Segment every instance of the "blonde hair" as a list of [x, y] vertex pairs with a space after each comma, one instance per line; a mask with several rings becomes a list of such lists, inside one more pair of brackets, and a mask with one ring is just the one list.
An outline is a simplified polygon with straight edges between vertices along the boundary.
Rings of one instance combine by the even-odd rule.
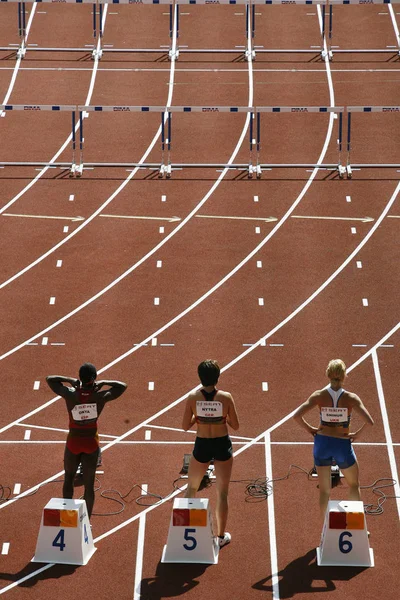
[[344, 362], [340, 359], [334, 359], [329, 362], [329, 363], [326, 370], [326, 374], [329, 379], [332, 375], [336, 375], [339, 376], [344, 379], [346, 375], [346, 366]]

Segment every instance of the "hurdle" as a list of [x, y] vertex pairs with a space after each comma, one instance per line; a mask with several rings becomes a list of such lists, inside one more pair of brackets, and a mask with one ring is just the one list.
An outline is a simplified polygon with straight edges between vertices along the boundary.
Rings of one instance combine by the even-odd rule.
[[[173, 25], [173, 10], [174, 0], [96, 0], [95, 2], [92, 0], [26, 0], [22, 2], [19, 0], [0, 0], [0, 4], [5, 3], [18, 3], [18, 35], [20, 40], [20, 44], [18, 48], [11, 46], [1, 46], [0, 51], [16, 51], [16, 58], [24, 58], [27, 51], [32, 52], [72, 52], [91, 53], [92, 59], [101, 59], [105, 52], [124, 53], [154, 53], [163, 54], [168, 53], [171, 58], [172, 47]], [[26, 42], [26, 4], [40, 4], [38, 3], [65, 4], [92, 4], [92, 15], [93, 13], [92, 26], [94, 44], [83, 47], [44, 47], [34, 46], [30, 47]], [[104, 47], [103, 40], [103, 18], [104, 6], [105, 4], [150, 5], [158, 6], [161, 5], [169, 5], [170, 18], [169, 21], [169, 48], [114, 48]]]
[[351, 152], [352, 148], [351, 145], [352, 123], [352, 113], [392, 113], [400, 113], [400, 106], [347, 106], [347, 113], [347, 151], [346, 168], [347, 176], [350, 180], [352, 177], [352, 173], [353, 169], [369, 168], [400, 169], [400, 163], [357, 163], [351, 164]]

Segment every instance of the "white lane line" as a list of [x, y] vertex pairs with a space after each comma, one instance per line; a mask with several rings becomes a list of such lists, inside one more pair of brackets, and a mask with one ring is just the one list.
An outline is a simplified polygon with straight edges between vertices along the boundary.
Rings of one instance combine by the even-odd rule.
[[154, 305], [158, 306], [160, 303], [160, 299], [159, 297], [155, 297], [154, 300]]
[[69, 196], [69, 201], [74, 201], [75, 196], [72, 194]]
[[42, 340], [41, 344], [43, 345], [47, 345], [48, 343], [48, 337], [43, 337]]
[[13, 494], [16, 495], [20, 494], [21, 488], [21, 484], [19, 483], [15, 483], [13, 490]]
[[395, 14], [392, 5], [390, 5], [388, 6], [391, 18], [392, 24], [393, 25], [397, 43], [397, 45], [400, 49], [400, 38], [399, 29], [397, 23]]
[[[134, 600], [140, 600], [141, 596], [141, 587], [143, 564], [144, 545], [145, 537], [145, 531], [146, 515], [141, 513], [139, 520], [139, 525], [137, 546], [136, 565], [135, 573], [134, 592]], [[148, 488], [148, 484], [141, 484], [142, 491], [142, 495], [147, 495]]]
[[257, 268], [262, 268], [262, 261], [260, 260], [255, 264], [257, 264]]
[[[19, 57], [13, 69], [13, 73], [8, 90], [2, 102], [2, 106], [8, 104], [9, 99], [15, 84], [16, 77], [20, 68], [22, 57]], [[35, 13], [37, 5], [33, 4], [28, 21], [26, 29], [26, 42], [29, 36], [30, 30]], [[0, 111], [0, 116], [2, 117], [6, 115], [5, 111]]]
[[260, 297], [259, 299], [258, 297], [258, 302], [259, 306], [264, 306], [264, 298]]
[[159, 229], [159, 233], [162, 234], [163, 234], [165, 230], [163, 226], [160, 226]]
[[351, 196], [347, 195], [349, 196], [346, 196], [346, 202], [350, 203], [351, 201]]
[[[149, 423], [147, 426], [152, 429], [157, 429], [162, 430], [173, 431], [183, 433], [193, 434], [195, 435], [198, 433], [194, 430], [188, 430], [186, 431], [180, 428], [169, 427], [167, 426], [162, 426], [154, 425]], [[251, 441], [253, 438], [246, 437], [242, 436], [238, 436], [232, 435], [230, 433], [230, 437], [234, 439], [244, 440], [247, 441]]]
[[40, 386], [40, 381], [35, 381], [33, 387], [34, 390], [39, 390]]
[[269, 387], [268, 386], [268, 382], [262, 382], [262, 391], [268, 391]]
[[367, 347], [367, 344], [352, 344], [352, 347]]
[[351, 232], [352, 234], [356, 234], [357, 232], [356, 227], [351, 227]]
[[254, 202], [259, 202], [259, 197], [260, 196], [256, 195], [254, 197]]
[[151, 380], [148, 384], [148, 389], [149, 391], [153, 391], [155, 389], [155, 385], [153, 381], [152, 383]]
[[356, 264], [357, 268], [361, 269], [362, 267], [362, 261], [357, 261]]
[[386, 406], [385, 399], [379, 366], [379, 363], [376, 348], [372, 352], [372, 358], [376, 382], [384, 429], [388, 452], [392, 478], [396, 481], [395, 488], [394, 486], [397, 507], [399, 518], [400, 516], [400, 489], [395, 454], [394, 454], [392, 437], [389, 422]]
[[56, 267], [59, 268], [62, 266], [63, 261], [61, 260], [57, 260]]
[[63, 233], [68, 233], [69, 229], [69, 226], [64, 226], [63, 231]]
[[[64, 433], [68, 433], [70, 429], [62, 429], [53, 427], [34, 425], [26, 423], [16, 423], [15, 425], [19, 427], [28, 427], [36, 429], [40, 429], [44, 430], [60, 432]], [[117, 437], [117, 436], [99, 433], [99, 437], [104, 437], [114, 439], [118, 438]]]
[[49, 303], [50, 305], [54, 305], [55, 303], [56, 298], [54, 297], [50, 297]]
[[162, 266], [162, 260], [158, 260], [156, 266], [158, 267], [156, 268], [161, 268]]
[[1, 554], [4, 555], [8, 555], [10, 546], [10, 543], [6, 542], [5, 541], [2, 545], [2, 549]]
[[363, 298], [362, 301], [363, 306], [366, 307], [369, 305], [368, 300], [367, 298]]
[[30, 440], [31, 432], [31, 430], [26, 430], [24, 434], [24, 440], [26, 441]]
[[[274, 503], [274, 493], [270, 493], [267, 498], [268, 520], [268, 534], [270, 546], [271, 577], [272, 589], [272, 596], [273, 600], [279, 600], [280, 596], [279, 591], [279, 586], [278, 565], [276, 533]], [[270, 434], [268, 433], [264, 436], [265, 448], [266, 474], [267, 480], [273, 480], [271, 445]]]
[[164, 202], [166, 202], [167, 197], [165, 196], [167, 195], [162, 195], [161, 197], [161, 201]]
[[151, 341], [151, 346], [157, 346], [157, 338], [153, 338]]
[[152, 434], [151, 430], [146, 430], [145, 433], [145, 440], [147, 441], [151, 440], [151, 434]]
[[261, 228], [258, 226], [255, 227], [255, 232], [256, 234], [260, 234], [261, 232]]

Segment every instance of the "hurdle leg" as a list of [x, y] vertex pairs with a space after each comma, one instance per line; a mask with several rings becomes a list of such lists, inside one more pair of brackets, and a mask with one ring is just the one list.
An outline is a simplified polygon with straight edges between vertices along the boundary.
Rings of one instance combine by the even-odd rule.
[[[246, 40], [249, 47], [249, 39], [250, 41], [250, 48], [247, 48], [244, 53], [244, 57], [248, 60], [255, 60], [255, 51], [253, 45], [253, 35], [254, 33], [252, 29], [250, 14], [251, 14], [250, 4], [246, 4], [245, 20], [246, 36]], [[255, 4], [251, 6], [255, 9]]]
[[72, 114], [72, 160], [70, 172], [69, 176], [72, 177], [76, 176], [75, 175], [76, 167], [75, 159], [76, 145], [76, 130], [75, 132], [76, 124], [76, 118], [75, 111], [73, 111]]
[[167, 179], [171, 178], [172, 173], [171, 158], [171, 116], [172, 116], [171, 112], [168, 112], [168, 132], [167, 147], [168, 163], [166, 167], [166, 177]]
[[[97, 0], [96, 3], [93, 3], [93, 34], [94, 42], [95, 46], [92, 52], [92, 60], [101, 60], [103, 52], [102, 45], [103, 32], [102, 27], [103, 4]], [[99, 24], [97, 30], [97, 14], [99, 17]]]
[[257, 128], [256, 149], [257, 154], [256, 163], [256, 167], [257, 179], [261, 179], [262, 171], [260, 163], [260, 112], [257, 112]]
[[338, 134], [338, 169], [339, 179], [343, 179], [345, 172], [346, 174], [346, 169], [342, 164], [342, 135], [343, 117], [343, 113], [339, 113]]
[[159, 172], [158, 177], [162, 179], [165, 171], [164, 154], [165, 156], [165, 125], [164, 114], [162, 111], [161, 116], [161, 163]]
[[332, 32], [333, 12], [333, 6], [329, 4], [329, 0], [328, 0], [329, 10], [329, 22], [328, 43], [328, 57], [329, 61], [333, 61], [332, 40]]
[[18, 12], [19, 36], [21, 40], [20, 46], [17, 51], [16, 58], [24, 59], [26, 52], [26, 13], [25, 2], [18, 2]]
[[351, 152], [351, 112], [348, 112], [348, 117], [347, 138], [347, 159], [346, 170], [347, 176], [350, 180], [352, 177], [352, 171], [350, 162]]
[[83, 133], [83, 113], [81, 110], [79, 113], [79, 122], [80, 150], [80, 160], [79, 164], [76, 168], [76, 177], [81, 177], [83, 173], [83, 144], [84, 140]]
[[[179, 35], [179, 4], [176, 3], [175, 5], [170, 4], [170, 48], [168, 56], [171, 61], [173, 59], [178, 60], [179, 54], [179, 47], [178, 43]], [[176, 31], [176, 48], [173, 52], [173, 11], [175, 7]]]

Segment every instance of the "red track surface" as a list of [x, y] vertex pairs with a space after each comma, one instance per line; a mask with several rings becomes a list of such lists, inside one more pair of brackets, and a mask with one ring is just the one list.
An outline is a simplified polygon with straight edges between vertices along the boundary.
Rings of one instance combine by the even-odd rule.
[[[399, 457], [398, 380], [400, 333], [387, 334], [398, 325], [398, 292], [400, 288], [398, 178], [396, 170], [362, 170], [343, 182], [321, 170], [307, 186], [311, 173], [296, 169], [265, 171], [262, 179], [250, 181], [232, 170], [215, 186], [219, 174], [212, 170], [176, 171], [169, 182], [140, 171], [127, 182], [123, 169], [85, 171], [82, 179], [69, 179], [63, 171], [48, 170], [33, 182], [39, 171], [25, 168], [0, 169], [0, 299], [0, 350], [3, 408], [0, 418], [0, 485], [22, 484], [22, 493], [61, 472], [67, 413], [61, 401], [53, 402], [44, 380], [49, 373], [75, 374], [82, 361], [91, 360], [110, 378], [126, 380], [130, 386], [124, 397], [107, 408], [101, 420], [100, 433], [124, 438], [104, 453], [104, 474], [99, 475], [102, 488], [127, 492], [135, 484], [148, 484], [149, 492], [167, 496], [179, 471], [183, 453], [191, 451], [194, 435], [179, 431], [183, 405], [169, 406], [197, 385], [196, 364], [206, 357], [216, 357], [225, 368], [220, 386], [234, 393], [241, 422], [235, 450], [257, 437], [235, 460], [233, 480], [249, 480], [267, 476], [264, 432], [271, 432], [273, 477], [285, 476], [291, 463], [309, 469], [312, 465], [311, 440], [286, 416], [315, 389], [325, 384], [323, 373], [329, 358], [341, 356], [349, 367], [365, 355], [349, 375], [348, 386], [362, 397], [377, 423], [356, 445], [363, 486], [396, 474]], [[0, 592], [12, 598], [67, 598], [74, 594], [90, 599], [132, 598], [139, 583], [142, 600], [175, 597], [246, 600], [295, 597], [358, 599], [397, 599], [398, 505], [388, 498], [382, 516], [367, 516], [376, 565], [374, 569], [316, 567], [314, 551], [320, 540], [316, 484], [300, 473], [276, 484], [269, 502], [245, 503], [244, 483], [231, 483], [229, 524], [233, 542], [221, 552], [218, 566], [166, 566], [159, 562], [168, 531], [171, 502], [161, 504], [146, 514], [144, 546], [137, 540], [140, 511], [134, 489], [122, 515], [92, 518], [98, 551], [85, 568], [54, 566], [34, 576], [40, 565], [31, 564], [43, 506], [63, 489], [60, 481], [42, 487], [35, 495], [0, 505], [0, 546], [10, 542], [9, 554], [0, 556]], [[86, 53], [28, 52], [18, 70], [8, 103], [166, 105], [172, 64], [175, 68], [172, 105], [377, 105], [398, 105], [399, 67], [388, 54], [337, 54], [330, 65], [309, 54], [260, 54], [252, 65], [231, 54], [181, 54], [177, 63], [166, 62], [164, 54], [106, 54], [97, 66]], [[245, 124], [245, 114], [173, 114], [173, 162], [228, 162], [233, 154]], [[84, 123], [85, 161], [140, 161], [159, 127], [159, 113], [122, 115], [93, 113]], [[265, 114], [262, 118], [262, 162], [318, 162], [328, 133], [328, 115]], [[15, 114], [0, 119], [0, 160], [50, 161], [70, 133], [69, 113]], [[230, 48], [245, 44], [244, 6], [181, 6], [180, 45], [195, 48]], [[168, 43], [168, 6], [108, 6], [103, 42], [121, 48], [157, 48]], [[269, 48], [308, 48], [321, 42], [316, 6], [257, 6], [256, 44]], [[33, 17], [28, 42], [44, 47], [82, 47], [93, 42], [91, 6], [41, 4]], [[397, 41], [387, 7], [334, 7], [334, 43], [342, 48], [383, 48]], [[354, 115], [352, 161], [395, 163], [399, 147], [398, 114]], [[1, 4], [0, 45], [18, 42], [16, 4]], [[6, 96], [16, 64], [14, 53], [3, 50], [0, 54], [0, 101]], [[386, 428], [377, 392], [378, 377], [370, 352], [377, 352], [387, 414]], [[378, 228], [346, 265], [345, 262], [375, 226], [392, 197], [394, 203]], [[179, 217], [180, 221], [92, 216], [105, 203], [101, 215]], [[336, 161], [336, 123], [323, 162]], [[115, 504], [97, 496], [95, 512], [114, 512]], [[12, 217], [7, 214], [85, 218], [81, 221]], [[233, 161], [248, 162], [248, 134]], [[135, 583], [137, 553], [144, 551], [142, 577]], [[280, 583], [272, 593], [275, 552]], [[160, 161], [159, 140], [146, 161]], [[364, 503], [377, 503], [370, 489], [363, 491]], [[345, 484], [333, 491], [332, 498], [346, 497]], [[70, 145], [56, 160], [71, 160]], [[334, 99], [329, 94], [327, 72], [332, 74]], [[266, 335], [265, 346], [249, 347]], [[240, 217], [244, 219], [203, 218], [207, 216]], [[31, 429], [30, 441], [23, 440], [26, 429]], [[203, 494], [215, 500], [213, 488]], [[93, 74], [93, 93], [87, 98]], [[388, 460], [391, 447], [396, 461]]]

